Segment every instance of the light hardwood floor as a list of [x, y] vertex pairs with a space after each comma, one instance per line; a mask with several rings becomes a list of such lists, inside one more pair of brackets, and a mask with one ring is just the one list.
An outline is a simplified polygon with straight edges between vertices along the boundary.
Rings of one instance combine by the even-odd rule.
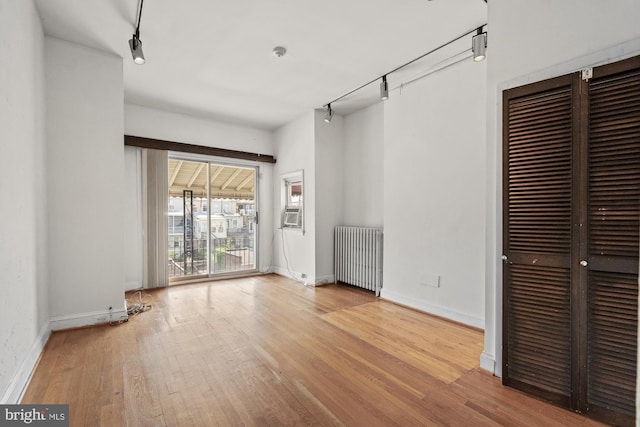
[[57, 332], [52, 334], [22, 403], [69, 403], [72, 426], [213, 426], [346, 425], [350, 426], [479, 425], [563, 426], [600, 424], [568, 411], [547, 404], [501, 385], [500, 381], [478, 367], [484, 339], [481, 332], [390, 303], [359, 290], [333, 285], [311, 288], [274, 274], [249, 278], [186, 285], [145, 292], [153, 308], [123, 324]]

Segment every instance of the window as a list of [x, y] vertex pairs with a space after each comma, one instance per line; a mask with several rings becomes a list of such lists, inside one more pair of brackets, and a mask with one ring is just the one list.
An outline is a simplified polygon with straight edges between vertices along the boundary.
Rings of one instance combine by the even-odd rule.
[[287, 206], [295, 206], [302, 205], [302, 181], [301, 180], [297, 181], [287, 181]]
[[297, 171], [282, 176], [282, 183], [281, 187], [283, 195], [282, 200], [282, 227], [285, 228], [303, 229], [303, 171]]

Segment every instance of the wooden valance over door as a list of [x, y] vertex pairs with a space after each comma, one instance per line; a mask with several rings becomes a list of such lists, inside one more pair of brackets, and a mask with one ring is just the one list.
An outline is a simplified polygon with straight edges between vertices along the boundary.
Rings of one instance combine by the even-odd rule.
[[592, 75], [576, 73], [508, 90], [503, 93], [504, 201], [503, 383], [611, 423], [626, 424], [635, 422], [638, 297], [638, 266], [640, 195], [640, 57], [592, 69]]

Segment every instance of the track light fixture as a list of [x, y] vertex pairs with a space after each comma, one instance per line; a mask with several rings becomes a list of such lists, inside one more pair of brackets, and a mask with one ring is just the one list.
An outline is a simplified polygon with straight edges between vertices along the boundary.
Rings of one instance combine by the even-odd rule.
[[477, 33], [472, 39], [472, 43], [473, 61], [478, 62], [483, 61], [486, 57], [487, 37], [487, 33], [482, 31], [482, 27], [477, 28]]
[[133, 59], [136, 64], [141, 65], [145, 63], [144, 55], [142, 49], [142, 43], [139, 38], [135, 33], [132, 39], [129, 40], [129, 44], [132, 54]]
[[334, 113], [331, 107], [331, 104], [329, 103], [326, 108], [326, 114], [324, 120], [326, 123], [330, 123], [332, 119]]
[[[468, 31], [445, 43], [387, 72], [383, 75], [367, 82], [325, 104], [327, 108], [327, 115], [324, 121], [330, 122], [333, 112], [331, 108], [331, 104], [349, 96], [358, 91], [382, 79], [380, 86], [380, 99], [384, 101], [389, 98], [389, 94], [387, 76], [412, 64], [455, 42], [467, 37], [477, 31], [477, 34], [472, 38], [473, 61], [481, 61], [486, 58], [487, 37], [487, 33], [482, 31], [482, 28], [488, 24], [485, 23], [476, 29]], [[468, 49], [463, 52], [468, 54]]]
[[138, 16], [136, 30], [132, 37], [133, 38], [129, 40], [129, 44], [133, 59], [136, 64], [141, 65], [145, 63], [144, 55], [142, 49], [142, 42], [140, 39], [140, 31], [139, 33], [143, 1], [144, 0], [140, 0], [140, 7], [138, 12]]
[[382, 81], [380, 85], [380, 98], [383, 102], [384, 101], [389, 99], [388, 85], [386, 75], [382, 76]]

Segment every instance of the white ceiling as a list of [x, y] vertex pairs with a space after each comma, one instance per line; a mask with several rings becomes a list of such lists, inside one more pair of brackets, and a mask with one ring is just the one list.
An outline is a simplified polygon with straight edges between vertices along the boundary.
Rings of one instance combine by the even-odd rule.
[[[124, 58], [124, 82], [126, 102], [267, 129], [274, 129], [315, 108], [322, 108], [325, 104], [362, 85], [485, 23], [487, 6], [484, 0], [275, 0], [144, 0], [140, 32], [146, 63], [140, 66], [133, 63], [128, 44], [134, 31], [139, 0], [36, 0], [46, 34], [115, 54]], [[378, 84], [374, 84], [332, 105], [337, 114], [344, 114], [377, 101]], [[390, 87], [398, 86], [410, 73], [421, 73], [417, 66], [427, 66], [417, 62], [413, 68], [389, 75]], [[433, 64], [447, 57], [443, 50], [424, 58]], [[283, 45], [288, 53], [280, 58], [273, 56], [272, 48]], [[471, 49], [470, 36], [459, 41], [462, 50]]]

